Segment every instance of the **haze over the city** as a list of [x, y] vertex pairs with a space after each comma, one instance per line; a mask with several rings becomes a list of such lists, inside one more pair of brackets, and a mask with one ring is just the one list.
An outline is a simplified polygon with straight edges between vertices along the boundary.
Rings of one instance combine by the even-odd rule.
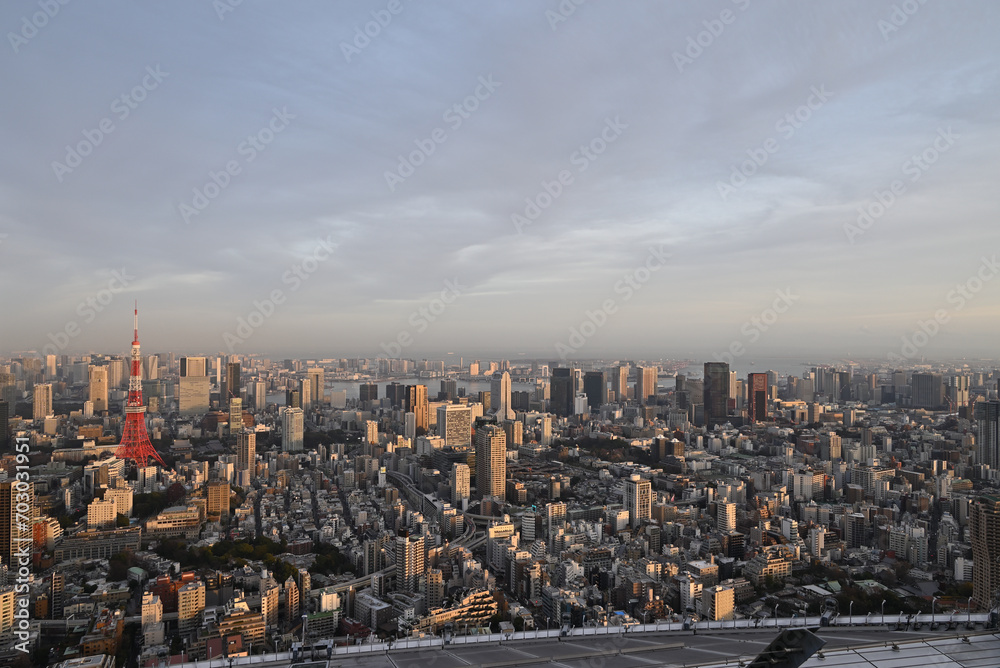
[[130, 342], [133, 300], [138, 300], [143, 349], [295, 355], [386, 355], [403, 334], [399, 355], [488, 354], [555, 358], [564, 343], [571, 358], [615, 356], [709, 359], [739, 343], [744, 361], [766, 356], [885, 357], [919, 332], [917, 357], [992, 356], [1000, 282], [997, 273], [999, 9], [990, 2], [791, 4], [739, 0], [701, 4], [567, 2], [500, 4], [182, 2], [157, 5], [69, 3], [36, 27], [37, 3], [4, 3], [0, 10], [5, 45], [0, 72], [0, 284], [0, 351], [123, 352]]

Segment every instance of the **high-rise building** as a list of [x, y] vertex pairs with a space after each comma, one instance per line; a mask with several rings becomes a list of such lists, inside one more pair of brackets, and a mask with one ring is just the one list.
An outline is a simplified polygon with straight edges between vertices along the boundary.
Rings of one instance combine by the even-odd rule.
[[300, 400], [300, 407], [305, 411], [309, 411], [312, 407], [314, 402], [312, 392], [312, 384], [310, 378], [305, 378], [298, 381], [298, 389]]
[[321, 405], [325, 403], [325, 373], [323, 367], [312, 367], [307, 369], [307, 377], [310, 383], [311, 389], [311, 398], [314, 403]]
[[238, 433], [236, 450], [237, 454], [237, 471], [249, 471], [252, 477], [254, 472], [256, 453], [256, 435], [254, 431], [244, 430]]
[[550, 380], [550, 401], [551, 411], [558, 416], [565, 417], [573, 415], [575, 398], [573, 370], [568, 368], [557, 367], [552, 369], [552, 374]]
[[768, 373], [749, 373], [747, 383], [747, 388], [749, 403], [749, 418], [752, 423], [767, 421], [768, 417], [768, 406], [767, 402], [768, 386]]
[[359, 401], [363, 404], [368, 401], [378, 401], [378, 385], [374, 383], [362, 383], [359, 388]]
[[224, 381], [222, 389], [223, 393], [222, 402], [227, 406], [230, 399], [235, 397], [237, 398], [241, 396], [241, 370], [239, 362], [227, 362]]
[[488, 424], [477, 429], [476, 441], [477, 490], [480, 497], [493, 497], [506, 500], [506, 443], [505, 432], [498, 425]]
[[625, 506], [629, 513], [630, 524], [634, 527], [639, 526], [643, 521], [651, 518], [652, 489], [650, 481], [642, 478], [639, 474], [632, 474], [629, 479], [625, 481]]
[[90, 366], [89, 371], [88, 397], [92, 404], [94, 413], [101, 413], [108, 410], [108, 383], [107, 368], [100, 366]]
[[229, 408], [229, 425], [230, 433], [239, 433], [244, 428], [242, 399], [235, 397], [230, 399]]
[[456, 508], [463, 508], [463, 500], [470, 499], [470, 470], [468, 465], [463, 463], [454, 463], [449, 477], [452, 494], [451, 504]]
[[206, 376], [189, 376], [181, 376], [178, 380], [178, 410], [181, 415], [186, 416], [201, 415], [210, 411], [210, 379]]
[[658, 371], [658, 367], [636, 367], [635, 398], [636, 402], [647, 405], [656, 403]]
[[273, 628], [278, 625], [279, 610], [280, 588], [275, 580], [270, 577], [261, 581], [260, 585], [261, 595], [261, 611], [264, 621], [266, 627]]
[[258, 380], [253, 382], [252, 386], [253, 390], [253, 409], [256, 411], [262, 411], [266, 409], [266, 383], [262, 380]]
[[422, 536], [403, 532], [402, 535], [397, 536], [395, 548], [395, 562], [396, 590], [409, 594], [419, 593], [418, 580], [426, 571], [424, 540]]
[[180, 377], [206, 377], [206, 357], [182, 357], [180, 360]]
[[939, 409], [945, 407], [945, 389], [943, 375], [931, 373], [914, 373], [911, 378], [911, 403], [914, 408]]
[[472, 435], [472, 416], [470, 407], [454, 404], [446, 404], [437, 407], [437, 427], [438, 435], [443, 438], [445, 447], [466, 446], [471, 445]]
[[53, 414], [53, 397], [51, 384], [35, 384], [33, 390], [33, 420], [41, 420], [48, 416]]
[[495, 414], [498, 420], [503, 421], [515, 420], [516, 415], [511, 406], [511, 379], [508, 371], [495, 371], [491, 379], [490, 402], [490, 411]]
[[589, 408], [593, 410], [599, 409], [601, 405], [607, 403], [607, 385], [604, 371], [587, 371], [584, 375], [583, 386], [584, 384], [584, 393], [586, 394]]
[[414, 414], [415, 428], [418, 433], [426, 433], [429, 426], [429, 402], [427, 392], [427, 387], [423, 385], [406, 386], [406, 405], [405, 410]]
[[628, 385], [629, 367], [626, 365], [620, 365], [613, 369], [611, 375], [611, 389], [614, 393], [616, 403], [625, 403], [628, 399]]
[[87, 529], [106, 529], [114, 527], [117, 519], [117, 503], [113, 500], [93, 500], [87, 507]]
[[206, 590], [204, 583], [200, 581], [192, 581], [183, 585], [177, 590], [178, 622], [178, 631], [182, 636], [195, 632], [202, 624], [202, 614], [205, 608]]
[[717, 513], [717, 530], [721, 533], [727, 533], [735, 530], [736, 526], [736, 507], [735, 503], [719, 503], [716, 505]]
[[282, 450], [286, 452], [298, 452], [303, 450], [304, 444], [304, 414], [302, 408], [286, 408], [283, 414], [282, 421]]
[[730, 375], [729, 364], [724, 362], [705, 362], [704, 367], [704, 382], [703, 386], [704, 404], [704, 411], [706, 426], [710, 429], [718, 424], [723, 424], [727, 421], [730, 384]]
[[10, 404], [6, 401], [0, 400], [0, 449], [3, 449], [7, 447], [9, 442], [9, 430]]
[[717, 585], [708, 588], [704, 588], [702, 592], [703, 610], [708, 619], [714, 621], [732, 619], [735, 613], [735, 591], [733, 587], [727, 586]]
[[206, 494], [207, 498], [206, 511], [209, 516], [225, 516], [229, 514], [230, 504], [230, 486], [228, 482], [223, 480], [215, 480], [207, 483], [207, 489]]
[[994, 469], [1000, 468], [1000, 401], [991, 400], [977, 402], [974, 406], [974, 417], [976, 421], [976, 442], [978, 462]]
[[973, 603], [976, 608], [982, 610], [990, 610], [997, 604], [997, 597], [1000, 593], [1000, 496], [981, 496], [972, 503], [969, 509], [969, 532], [973, 554]]

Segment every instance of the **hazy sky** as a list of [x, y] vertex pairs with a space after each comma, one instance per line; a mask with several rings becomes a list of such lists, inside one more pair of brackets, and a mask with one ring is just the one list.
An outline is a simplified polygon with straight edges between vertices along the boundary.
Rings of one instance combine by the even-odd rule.
[[[0, 329], [0, 351], [122, 352], [130, 342], [132, 301], [138, 298], [144, 351], [375, 356], [402, 337], [404, 357], [444, 353], [558, 356], [557, 343], [577, 359], [605, 355], [708, 358], [734, 345], [744, 361], [759, 355], [887, 355], [936, 317], [914, 341], [917, 354], [995, 356], [1000, 260], [1000, 8], [993, 2], [583, 2], [288, 2], [50, 3], [11, 0], [0, 5]], [[859, 223], [859, 206], [873, 214]]]

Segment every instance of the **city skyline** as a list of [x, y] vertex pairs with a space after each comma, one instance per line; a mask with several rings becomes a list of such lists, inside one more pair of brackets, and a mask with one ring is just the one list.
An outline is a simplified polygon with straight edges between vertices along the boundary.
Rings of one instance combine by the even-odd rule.
[[86, 13], [64, 5], [39, 28], [31, 22], [36, 7], [0, 7], [9, 49], [0, 82], [15, 94], [0, 102], [5, 157], [0, 168], [0, 281], [20, 288], [1, 297], [0, 352], [41, 350], [62, 332], [68, 340], [59, 353], [78, 354], [117, 341], [133, 298], [144, 308], [146, 349], [302, 356], [398, 354], [420, 358], [460, 349], [471, 355], [714, 359], [735, 344], [746, 360], [769, 355], [888, 356], [918, 335], [917, 358], [991, 355], [992, 314], [998, 303], [994, 254], [998, 131], [995, 33], [1000, 11], [991, 3], [917, 4], [910, 14], [895, 5], [765, 6], [738, 0], [711, 6], [540, 5], [469, 8], [459, 4], [316, 6], [301, 14], [245, 4], [102, 8]]

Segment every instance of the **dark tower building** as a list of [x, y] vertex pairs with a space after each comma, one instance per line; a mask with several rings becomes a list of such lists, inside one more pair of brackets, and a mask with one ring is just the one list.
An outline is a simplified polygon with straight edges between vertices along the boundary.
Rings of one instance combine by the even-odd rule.
[[558, 416], [565, 417], [573, 414], [574, 384], [572, 369], [558, 367], [553, 369], [550, 381], [550, 396], [551, 412]]
[[607, 402], [607, 385], [604, 371], [587, 371], [584, 376], [584, 391], [587, 396], [589, 408], [596, 409]]
[[704, 367], [704, 385], [703, 389], [705, 421], [707, 427], [711, 428], [718, 424], [722, 424], [727, 421], [728, 407], [730, 396], [730, 371], [729, 364], [724, 362], [705, 362]]
[[764, 421], [768, 420], [767, 405], [768, 375], [765, 373], [751, 373], [748, 375], [747, 390], [749, 402], [749, 418], [752, 423]]
[[231, 398], [240, 398], [240, 362], [228, 362], [226, 368], [224, 381], [225, 383], [223, 401], [227, 406]]

